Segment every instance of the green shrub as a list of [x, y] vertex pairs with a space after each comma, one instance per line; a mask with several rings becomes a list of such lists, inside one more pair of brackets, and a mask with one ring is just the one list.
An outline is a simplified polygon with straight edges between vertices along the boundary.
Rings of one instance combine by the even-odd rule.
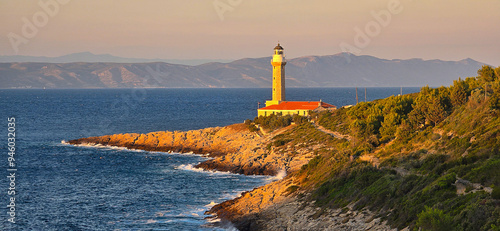
[[285, 127], [290, 125], [292, 121], [292, 116], [289, 115], [283, 116], [281, 114], [277, 115], [276, 114], [272, 114], [268, 116], [261, 116], [257, 117], [254, 119], [254, 123], [259, 125], [266, 129], [274, 130], [280, 128]]
[[500, 185], [500, 161], [499, 157], [494, 159], [487, 159], [486, 161], [482, 161], [480, 165], [468, 171], [464, 178], [472, 182], [476, 182], [480, 183], [484, 185]]
[[498, 199], [496, 200], [500, 199], [500, 186], [494, 186], [491, 195], [493, 199]]
[[282, 146], [286, 144], [292, 140], [290, 139], [279, 139], [272, 142], [273, 147], [274, 146], [277, 147]]
[[312, 169], [318, 165], [320, 162], [321, 164], [322, 158], [323, 160], [322, 156], [318, 155], [316, 156], [310, 160], [309, 161], [309, 162], [301, 167], [302, 170], [311, 169]]
[[437, 168], [448, 159], [448, 156], [444, 154], [430, 154], [430, 155], [426, 157], [423, 161], [422, 165], [420, 169], [425, 171], [427, 172], [431, 172]]
[[453, 222], [452, 217], [445, 213], [441, 210], [432, 208], [426, 206], [425, 210], [418, 214], [418, 217], [416, 225], [424, 230], [429, 231], [446, 231], [453, 230], [454, 225]]
[[291, 194], [297, 191], [300, 187], [296, 185], [291, 185], [293, 186], [289, 186], [286, 190], [287, 194]]

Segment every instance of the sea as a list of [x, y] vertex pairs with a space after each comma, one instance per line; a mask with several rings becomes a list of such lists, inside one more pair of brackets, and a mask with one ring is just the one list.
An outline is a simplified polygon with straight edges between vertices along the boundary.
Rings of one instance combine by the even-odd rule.
[[[92, 136], [122, 133], [145, 133], [157, 131], [189, 130], [240, 123], [257, 115], [257, 108], [271, 98], [271, 89], [37, 89], [2, 89], [0, 93], [0, 230], [234, 230], [232, 226], [216, 227], [212, 224], [218, 220], [211, 219], [203, 213], [216, 204], [237, 197], [241, 193], [281, 178], [274, 176], [248, 176], [216, 171], [206, 171], [192, 167], [208, 158], [194, 153], [173, 153], [151, 152], [113, 147], [93, 146], [74, 146], [67, 144], [68, 140]], [[356, 104], [356, 92], [354, 88], [289, 88], [287, 92], [287, 99], [297, 101], [322, 101], [339, 106]], [[399, 88], [367, 88], [366, 101], [400, 94]], [[402, 88], [403, 94], [418, 92], [420, 88]], [[358, 101], [365, 101], [364, 88], [358, 90]]]

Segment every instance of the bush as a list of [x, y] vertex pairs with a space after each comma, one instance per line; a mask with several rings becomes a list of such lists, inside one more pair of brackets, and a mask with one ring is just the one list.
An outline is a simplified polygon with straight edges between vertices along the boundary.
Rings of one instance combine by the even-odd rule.
[[[489, 185], [493, 184], [496, 185], [500, 185], [500, 178], [498, 177], [500, 174], [500, 159], [496, 158], [490, 158], [483, 162], [478, 166], [468, 171], [464, 177], [466, 179], [472, 182], [476, 182], [480, 183], [484, 185]], [[493, 176], [498, 176], [496, 177]]]
[[244, 123], [247, 127], [250, 132], [256, 132], [260, 130], [255, 126], [251, 120], [248, 119], [244, 121]]
[[289, 186], [286, 190], [287, 193], [290, 194], [291, 194], [297, 191], [300, 187], [296, 185], [291, 185], [293, 186]]
[[282, 146], [286, 144], [292, 140], [290, 139], [279, 139], [272, 142], [273, 147], [274, 146], [277, 147]]
[[493, 199], [498, 199], [496, 200], [500, 199], [500, 186], [494, 186], [491, 195]]
[[293, 122], [298, 125], [308, 122], [309, 122], [308, 118], [304, 116], [297, 115], [293, 115]]
[[416, 225], [424, 230], [435, 231], [444, 231], [455, 230], [451, 227], [454, 227], [452, 217], [444, 213], [442, 210], [430, 208], [426, 206], [425, 210], [418, 214], [418, 217]]
[[282, 116], [281, 114], [279, 115], [272, 114], [268, 116], [260, 116], [255, 118], [254, 121], [255, 124], [258, 124], [264, 128], [267, 129], [273, 130], [288, 126], [292, 123], [293, 119], [294, 118], [290, 115]]
[[315, 168], [323, 159], [322, 156], [318, 155], [313, 158], [306, 164], [301, 167], [302, 170], [311, 169]]

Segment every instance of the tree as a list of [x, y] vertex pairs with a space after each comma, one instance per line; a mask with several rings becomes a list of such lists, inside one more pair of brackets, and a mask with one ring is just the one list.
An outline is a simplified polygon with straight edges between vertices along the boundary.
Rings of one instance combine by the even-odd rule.
[[488, 104], [491, 109], [496, 110], [500, 110], [500, 84], [498, 83], [497, 83], [492, 86], [492, 92], [493, 92], [489, 98]]
[[460, 79], [458, 80], [454, 80], [454, 84], [451, 88], [450, 96], [452, 105], [455, 107], [465, 104], [470, 93], [469, 92], [468, 86], [466, 82]]
[[[447, 114], [447, 111], [451, 109], [450, 94], [447, 88], [443, 87], [436, 89], [431, 89], [428, 87], [424, 87], [416, 99], [413, 106], [413, 110], [409, 113], [408, 119], [411, 125], [415, 128], [427, 122], [431, 122], [434, 126], [445, 119]], [[426, 119], [422, 122], [422, 117]]]
[[398, 125], [399, 125], [401, 120], [400, 116], [396, 113], [392, 112], [384, 117], [384, 121], [382, 122], [382, 126], [380, 130], [380, 133], [382, 137], [381, 141], [383, 142], [388, 141], [393, 138], [395, 137], [396, 130]]
[[495, 71], [496, 76], [496, 80], [500, 80], [500, 66], [496, 68]]
[[416, 104], [414, 108], [408, 115], [408, 122], [409, 124], [412, 129], [416, 129], [420, 127], [421, 125], [425, 125], [425, 118], [424, 113], [421, 108], [417, 105]]
[[358, 120], [354, 120], [350, 125], [350, 128], [353, 133], [357, 135], [356, 136], [360, 138], [367, 137], [370, 132], [368, 127], [365, 121], [360, 119], [356, 119]]
[[497, 78], [497, 80], [500, 80], [500, 66], [496, 68], [495, 69], [495, 74]]
[[440, 100], [438, 96], [434, 95], [431, 95], [428, 99], [427, 109], [425, 113], [425, 118], [435, 126], [436, 125], [440, 122], [444, 120], [446, 116], [446, 111]]
[[484, 82], [486, 83], [488, 82], [492, 82], [494, 81], [496, 76], [495, 71], [493, 68], [487, 65], [483, 65], [481, 69], [477, 71], [478, 75], [478, 78]]
[[396, 132], [396, 139], [398, 139], [406, 143], [410, 138], [413, 133], [413, 131], [410, 125], [407, 121], [404, 120], [397, 129]]

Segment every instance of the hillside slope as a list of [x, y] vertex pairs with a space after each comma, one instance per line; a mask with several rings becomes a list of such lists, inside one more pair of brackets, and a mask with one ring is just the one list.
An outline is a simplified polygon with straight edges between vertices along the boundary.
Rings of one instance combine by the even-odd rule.
[[[420, 93], [361, 103], [353, 107], [339, 109], [332, 113], [326, 112], [312, 115], [316, 123], [331, 131], [343, 134], [350, 139], [340, 139], [319, 130], [310, 123], [302, 123], [295, 128], [274, 139], [271, 147], [273, 152], [293, 153], [296, 147], [314, 147], [314, 157], [298, 171], [290, 173], [277, 188], [282, 188], [278, 196], [283, 198], [277, 203], [245, 213], [236, 212], [252, 199], [243, 197], [215, 206], [211, 211], [234, 222], [240, 230], [275, 230], [287, 228], [298, 230], [360, 230], [373, 229], [380, 230], [421, 228], [425, 230], [500, 230], [500, 68], [494, 69], [486, 66], [478, 71], [479, 77], [455, 81], [453, 86], [434, 89], [424, 87]], [[262, 118], [254, 121], [261, 124]]]

